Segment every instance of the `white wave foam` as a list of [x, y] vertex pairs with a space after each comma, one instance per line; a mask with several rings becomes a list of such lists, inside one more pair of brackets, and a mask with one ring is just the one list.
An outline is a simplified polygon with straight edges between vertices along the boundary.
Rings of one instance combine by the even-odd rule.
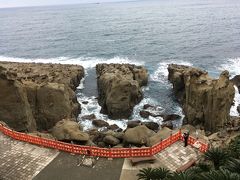
[[224, 70], [228, 70], [230, 73], [230, 74], [234, 76], [235, 75], [239, 75], [240, 73], [240, 57], [236, 57], [238, 58], [232, 58], [228, 59], [225, 63], [221, 65], [218, 69], [222, 71]]
[[86, 69], [94, 68], [98, 63], [108, 63], [106, 64], [114, 63], [131, 64], [140, 65], [144, 65], [144, 62], [133, 60], [126, 57], [119, 57], [117, 56], [112, 58], [106, 59], [108, 58], [87, 57], [80, 57], [76, 58], [66, 57], [46, 58], [47, 59], [41, 58], [37, 58], [33, 59], [27, 58], [18, 58], [10, 57], [0, 56], [0, 61], [19, 62], [26, 62], [45, 63], [51, 63], [70, 64], [74, 64], [83, 66]]
[[[222, 71], [224, 70], [228, 70], [231, 76], [232, 74], [232, 76], [239, 75], [240, 73], [240, 57], [236, 57], [238, 58], [232, 58], [228, 59], [225, 63], [221, 65], [218, 69]], [[233, 116], [239, 116], [239, 113], [237, 111], [237, 107], [240, 103], [240, 95], [237, 87], [235, 86], [234, 85], [235, 91], [234, 104], [231, 108], [230, 111], [230, 115]]]
[[234, 104], [231, 108], [230, 111], [230, 115], [233, 116], [239, 116], [239, 114], [237, 110], [237, 107], [240, 103], [240, 95], [237, 87], [235, 86], [234, 85], [235, 91]]
[[[114, 120], [109, 119], [107, 115], [100, 114], [101, 106], [99, 106], [96, 96], [88, 97], [81, 93], [80, 95], [79, 93], [78, 100], [81, 105], [82, 109], [81, 115], [80, 113], [79, 118], [79, 120], [82, 125], [83, 125], [84, 129], [85, 130], [90, 129], [93, 127], [91, 123], [93, 122], [90, 120], [81, 120], [81, 117], [86, 115], [95, 114], [96, 118], [99, 119], [104, 120], [110, 124], [110, 125], [115, 124], [116, 124], [121, 128], [126, 130], [128, 119], [124, 119]], [[157, 102], [150, 98], [144, 98], [139, 104], [134, 107], [133, 114], [131, 118], [131, 119], [136, 120], [140, 120], [144, 122], [148, 121], [152, 121], [157, 123], [160, 124], [162, 123], [162, 118], [160, 117], [149, 117], [149, 119], [145, 119], [140, 116], [139, 113], [143, 108], [144, 104], [148, 104], [155, 105], [157, 106]], [[165, 110], [159, 107], [159, 111], [163, 112]], [[88, 103], [86, 104], [82, 102], [87, 101]]]
[[167, 68], [169, 64], [175, 63], [181, 65], [193, 66], [192, 65], [192, 64], [188, 62], [182, 61], [178, 62], [172, 61], [168, 61], [166, 62], [162, 62], [158, 64], [158, 68], [151, 76], [150, 74], [150, 79], [154, 81], [164, 83], [164, 85], [167, 81], [168, 72]]

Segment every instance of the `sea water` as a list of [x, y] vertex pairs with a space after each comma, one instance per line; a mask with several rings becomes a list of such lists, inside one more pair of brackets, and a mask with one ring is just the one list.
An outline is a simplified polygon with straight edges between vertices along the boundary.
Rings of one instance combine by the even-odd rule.
[[[240, 72], [240, 1], [236, 0], [164, 0], [143, 0], [143, 1], [91, 4], [40, 7], [18, 8], [0, 9], [0, 60], [4, 61], [76, 64], [82, 65], [85, 69], [86, 76], [77, 89], [78, 99], [82, 106], [82, 112], [79, 117], [93, 113], [100, 119], [105, 119], [111, 124], [116, 124], [125, 129], [127, 120], [110, 120], [106, 115], [100, 114], [100, 107], [97, 102], [97, 91], [95, 65], [99, 63], [131, 63], [145, 66], [149, 72], [149, 81], [148, 86], [143, 88], [144, 98], [134, 109], [131, 119], [161, 123], [161, 118], [144, 119], [139, 116], [139, 112], [146, 103], [158, 106], [164, 113], [176, 113], [182, 115], [182, 110], [174, 97], [171, 84], [167, 81], [167, 65], [173, 63], [193, 66], [207, 70], [212, 77], [217, 78], [222, 70], [229, 70], [232, 77]], [[240, 101], [240, 97], [236, 88], [235, 105], [231, 110], [231, 115], [237, 115], [236, 106]], [[91, 127], [91, 121], [82, 121], [85, 129]], [[181, 126], [181, 120], [174, 125]], [[82, 101], [88, 101], [88, 104], [83, 104]]]

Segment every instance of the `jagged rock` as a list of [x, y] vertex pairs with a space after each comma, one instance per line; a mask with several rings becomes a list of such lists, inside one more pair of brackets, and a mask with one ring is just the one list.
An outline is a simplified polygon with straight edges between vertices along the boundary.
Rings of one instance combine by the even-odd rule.
[[155, 134], [155, 132], [149, 129], [144, 125], [140, 125], [142, 126], [138, 126], [134, 128], [131, 128], [127, 129], [125, 133], [123, 138], [125, 143], [132, 144], [141, 145], [145, 145], [149, 140], [149, 138]]
[[103, 142], [110, 145], [114, 146], [120, 143], [120, 140], [111, 135], [107, 135], [103, 138]]
[[99, 127], [108, 127], [109, 125], [106, 121], [100, 120], [93, 120], [92, 123], [94, 126]]
[[148, 116], [157, 117], [161, 117], [165, 116], [163, 114], [163, 108], [162, 108], [159, 106], [155, 106], [147, 104], [146, 103], [143, 107], [144, 110], [140, 111], [140, 113], [141, 117], [146, 118], [150, 117]]
[[146, 69], [142, 67], [128, 64], [98, 64], [96, 67], [97, 78], [98, 90], [98, 94], [99, 96], [98, 101], [102, 108], [101, 113], [108, 114], [110, 118], [115, 119], [128, 118], [132, 115], [133, 107], [141, 101], [143, 97], [143, 92], [142, 94], [141, 86], [146, 85], [148, 80], [148, 74]]
[[159, 127], [159, 124], [154, 122], [142, 122], [143, 126], [144, 125], [151, 130], [156, 131], [158, 131]]
[[143, 107], [143, 109], [154, 108], [154, 106], [149, 104], [145, 104]]
[[124, 133], [122, 132], [115, 132], [111, 130], [108, 131], [104, 134], [106, 135], [110, 135], [120, 140], [123, 140]]
[[234, 83], [235, 87], [236, 85], [240, 93], [240, 75], [236, 75], [235, 77], [230, 80]]
[[98, 131], [90, 135], [90, 139], [96, 144], [100, 143], [98, 142], [103, 142], [103, 139], [105, 136], [106, 135], [101, 132], [98, 132]]
[[119, 129], [119, 126], [115, 124], [108, 126], [108, 129], [111, 130], [115, 130]]
[[25, 131], [32, 132], [36, 130], [46, 130], [52, 128], [55, 124], [57, 122], [64, 118], [76, 118], [81, 109], [74, 92], [84, 74], [83, 67], [74, 65], [47, 64], [27, 63], [22, 63], [0, 62], [0, 119], [6, 122], [11, 127], [18, 131]]
[[89, 114], [91, 115], [86, 115], [81, 117], [81, 119], [86, 120], [87, 119], [88, 120], [92, 120], [96, 119], [96, 118], [95, 114]]
[[169, 115], [164, 115], [163, 117], [163, 121], [169, 121], [176, 120], [181, 118], [181, 116], [176, 114], [171, 114]]
[[156, 133], [156, 134], [149, 138], [148, 143], [147, 141], [147, 146], [151, 147], [152, 146], [160, 142], [161, 142], [161, 140], [165, 139], [169, 137], [170, 137], [170, 136], [172, 132], [172, 130], [166, 127], [163, 128]]
[[140, 125], [141, 121], [137, 121], [132, 120], [128, 121], [127, 126], [127, 128], [133, 128]]
[[240, 114], [240, 105], [238, 105], [237, 108], [238, 113]]
[[71, 120], [65, 119], [64, 119], [60, 121], [53, 127], [52, 131], [52, 135], [58, 140], [62, 140], [67, 141], [65, 140], [72, 141], [82, 141], [86, 142], [90, 139], [88, 134], [84, 132], [81, 131], [82, 128], [81, 127], [77, 122]]
[[90, 102], [86, 101], [82, 101], [82, 104], [88, 104]]
[[166, 122], [164, 122], [161, 126], [162, 128], [166, 127], [170, 129], [173, 129], [173, 123], [170, 121]]
[[230, 127], [239, 127], [240, 125], [240, 117], [232, 116], [231, 115], [231, 119], [229, 123], [230, 123]]
[[229, 73], [226, 71], [222, 72], [219, 79], [214, 79], [210, 78], [207, 72], [194, 68], [187, 66], [172, 64], [168, 66], [169, 75], [168, 78], [173, 85], [173, 89], [176, 96], [183, 107], [183, 111], [186, 119], [189, 124], [195, 125], [200, 124], [204, 126], [205, 130], [215, 132], [225, 124], [230, 118], [229, 113], [233, 102], [235, 91], [232, 83], [229, 79]]
[[142, 110], [142, 111], [139, 112], [140, 116], [144, 118], [148, 118], [151, 114], [150, 112]]

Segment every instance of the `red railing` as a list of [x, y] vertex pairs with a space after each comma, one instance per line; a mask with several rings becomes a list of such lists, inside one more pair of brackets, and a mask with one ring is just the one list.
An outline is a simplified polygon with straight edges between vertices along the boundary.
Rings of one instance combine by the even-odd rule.
[[[46, 147], [77, 154], [88, 155], [102, 157], [116, 158], [139, 157], [143, 157], [152, 156], [169, 146], [179, 140], [182, 140], [182, 135], [181, 130], [180, 130], [174, 134], [170, 135], [167, 139], [165, 139], [151, 147], [141, 148], [101, 148], [97, 147], [89, 146], [76, 145], [54, 140], [43, 138], [22, 133], [14, 131], [0, 124], [0, 131], [4, 134], [14, 139]], [[202, 142], [198, 141], [200, 144], [199, 150], [202, 152], [206, 152], [208, 148], [208, 145]], [[189, 144], [192, 145], [197, 141], [196, 139], [190, 136], [189, 139]]]

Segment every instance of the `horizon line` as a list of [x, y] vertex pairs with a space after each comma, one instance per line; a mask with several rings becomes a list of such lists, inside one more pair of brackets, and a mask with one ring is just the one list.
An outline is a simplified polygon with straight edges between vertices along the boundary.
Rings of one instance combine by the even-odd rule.
[[25, 8], [40, 7], [46, 7], [61, 6], [79, 5], [95, 4], [98, 5], [102, 4], [115, 3], [121, 3], [132, 2], [141, 1], [139, 0], [131, 0], [123, 1], [119, 0], [119, 1], [112, 2], [108, 1], [102, 2], [92, 2], [86, 3], [88, 2], [82, 3], [72, 3], [66, 4], [68, 3], [64, 4], [57, 4], [41, 5], [37, 5], [21, 6], [14, 6], [4, 7], [0, 7], [0, 9], [10, 9]]

